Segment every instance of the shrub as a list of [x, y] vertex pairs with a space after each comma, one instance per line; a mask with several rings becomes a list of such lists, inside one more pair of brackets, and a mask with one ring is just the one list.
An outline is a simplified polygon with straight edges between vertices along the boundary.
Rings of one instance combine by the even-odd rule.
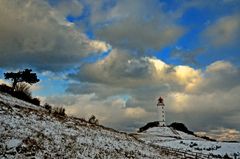
[[222, 157], [225, 159], [231, 159], [228, 155], [227, 153]]
[[142, 132], [150, 128], [154, 127], [158, 127], [159, 126], [159, 122], [157, 121], [153, 121], [155, 122], [150, 122], [148, 123], [144, 126], [140, 128], [138, 132]]
[[17, 98], [23, 100], [27, 102], [31, 102], [32, 101], [32, 97], [28, 94], [27, 94], [24, 92], [18, 91], [14, 91], [12, 95]]
[[25, 101], [35, 105], [40, 106], [40, 100], [37, 98], [32, 98], [31, 92], [29, 84], [21, 82], [22, 83], [17, 83], [17, 84], [13, 93], [12, 92], [12, 96], [16, 97], [17, 98]]
[[65, 116], [66, 115], [65, 112], [65, 108], [61, 107], [56, 107], [54, 110], [53, 114], [57, 116]]
[[179, 123], [175, 122], [171, 124], [170, 123], [170, 127], [174, 128], [176, 130], [184, 132], [191, 135], [195, 135], [194, 134], [191, 130], [190, 132], [187, 127], [182, 123]]
[[33, 98], [31, 101], [31, 103], [35, 105], [40, 106], [40, 100], [37, 98]]
[[45, 103], [44, 106], [44, 108], [48, 110], [50, 114], [52, 111], [52, 106], [47, 103]]
[[199, 145], [196, 143], [190, 142], [192, 143], [188, 146], [192, 148], [193, 147]]
[[93, 114], [89, 119], [89, 123], [98, 125], [99, 124], [99, 120], [97, 119], [96, 118]]
[[13, 93], [13, 91], [12, 87], [9, 86], [5, 84], [1, 84], [0, 87], [0, 91], [4, 93], [11, 94]]
[[32, 103], [32, 99], [33, 100], [31, 95], [30, 86], [28, 84], [24, 83], [18, 83], [15, 88], [14, 92], [12, 93], [12, 97], [13, 96], [19, 99], [23, 100], [27, 102]]
[[99, 125], [99, 120], [97, 118], [95, 121], [96, 126], [97, 125]]
[[17, 92], [22, 92], [29, 96], [31, 96], [31, 92], [30, 87], [27, 83], [25, 83], [21, 82], [23, 83], [18, 83], [15, 87], [14, 91]]

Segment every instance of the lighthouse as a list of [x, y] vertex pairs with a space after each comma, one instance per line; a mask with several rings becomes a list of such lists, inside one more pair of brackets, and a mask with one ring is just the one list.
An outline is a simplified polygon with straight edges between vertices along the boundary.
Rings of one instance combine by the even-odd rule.
[[163, 98], [160, 96], [158, 100], [157, 107], [158, 117], [159, 125], [160, 127], [165, 126], [166, 126], [165, 121], [165, 106]]

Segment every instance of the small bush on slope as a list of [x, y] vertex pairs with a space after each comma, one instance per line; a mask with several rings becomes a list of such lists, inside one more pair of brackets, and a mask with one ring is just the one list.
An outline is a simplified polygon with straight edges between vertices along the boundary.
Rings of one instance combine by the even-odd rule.
[[66, 116], [65, 112], [65, 108], [61, 107], [55, 107], [53, 111], [53, 115], [56, 116]]
[[93, 114], [89, 119], [89, 123], [98, 125], [99, 124], [99, 120], [97, 119], [96, 118]]
[[44, 106], [44, 108], [48, 110], [49, 113], [53, 112], [52, 111], [52, 106], [47, 103], [45, 103]]
[[28, 84], [24, 83], [18, 83], [15, 88], [13, 93], [12, 94], [13, 96], [19, 99], [21, 99], [25, 101], [30, 102], [32, 101], [32, 97], [30, 89], [30, 86]]

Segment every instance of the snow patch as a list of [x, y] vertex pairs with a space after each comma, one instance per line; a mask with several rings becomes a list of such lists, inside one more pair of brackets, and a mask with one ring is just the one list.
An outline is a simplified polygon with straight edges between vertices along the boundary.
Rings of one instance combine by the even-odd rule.
[[18, 139], [12, 139], [8, 141], [7, 142], [6, 144], [7, 148], [8, 149], [14, 148], [18, 146], [22, 143], [22, 140]]

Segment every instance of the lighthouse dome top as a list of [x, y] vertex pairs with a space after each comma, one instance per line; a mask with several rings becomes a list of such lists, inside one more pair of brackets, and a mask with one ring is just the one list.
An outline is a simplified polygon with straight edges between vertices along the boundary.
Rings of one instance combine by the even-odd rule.
[[164, 105], [162, 106], [166, 105], [164, 103], [164, 99], [160, 96], [158, 100], [158, 101], [157, 105]]

